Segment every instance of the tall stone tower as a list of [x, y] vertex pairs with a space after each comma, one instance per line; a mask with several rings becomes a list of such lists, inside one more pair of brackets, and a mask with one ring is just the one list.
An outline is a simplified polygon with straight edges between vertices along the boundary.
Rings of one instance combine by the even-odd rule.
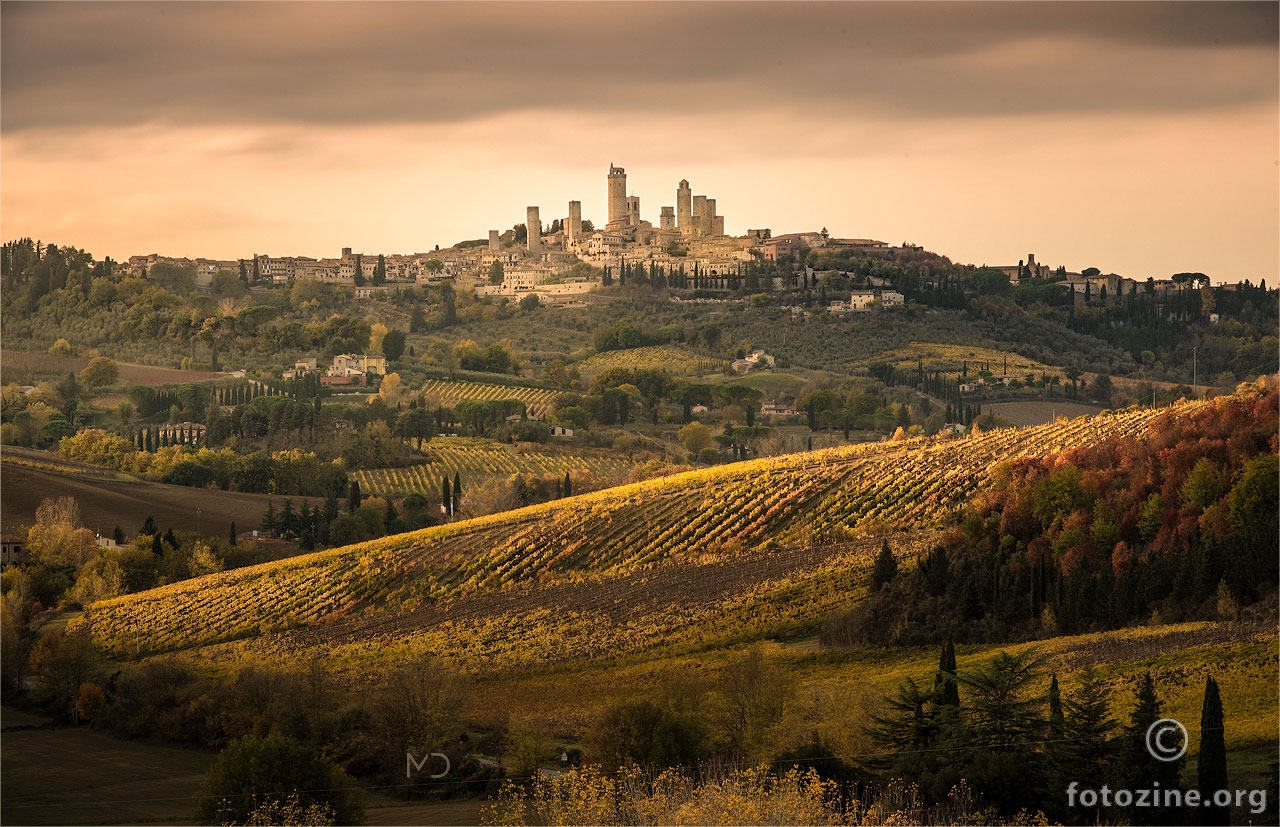
[[616, 167], [611, 163], [607, 179], [608, 185], [608, 224], [616, 226], [626, 225], [627, 220], [626, 174], [624, 168]]
[[564, 232], [567, 245], [571, 245], [577, 242], [581, 234], [581, 227], [582, 223], [581, 212], [581, 202], [576, 200], [568, 202], [568, 214], [567, 225]]
[[639, 196], [628, 196], [626, 199], [626, 213], [629, 226], [638, 227], [640, 223], [640, 201]]
[[704, 226], [710, 223], [707, 211], [707, 197], [703, 195], [693, 195], [691, 222], [690, 223], [691, 229], [689, 234], [695, 236], [702, 236], [707, 234], [704, 230]]
[[676, 226], [676, 220], [674, 208], [670, 206], [665, 206], [661, 208], [660, 225], [660, 230], [674, 230]]
[[530, 254], [539, 254], [541, 251], [541, 243], [540, 238], [542, 229], [539, 214], [539, 207], [530, 205], [527, 209], [526, 231], [527, 229], [527, 249]]
[[688, 180], [680, 180], [676, 196], [676, 212], [677, 228], [686, 234], [692, 231], [692, 193]]
[[488, 232], [488, 250], [491, 252], [500, 252], [500, 235], [498, 230], [494, 229], [490, 229]]

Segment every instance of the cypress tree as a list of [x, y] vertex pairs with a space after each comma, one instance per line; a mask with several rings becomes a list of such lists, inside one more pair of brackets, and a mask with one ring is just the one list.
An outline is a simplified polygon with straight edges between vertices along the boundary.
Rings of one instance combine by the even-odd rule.
[[447, 516], [452, 514], [453, 503], [450, 483], [446, 475], [442, 479], [442, 513]]
[[459, 473], [455, 472], [453, 483], [452, 504], [452, 509], [451, 513], [456, 514], [460, 507], [460, 502], [462, 490]]
[[565, 497], [572, 496], [572, 485], [569, 471], [566, 470], [563, 485], [563, 493]]
[[151, 548], [153, 555], [159, 557], [163, 556], [163, 546], [160, 535], [161, 534], [157, 533], [152, 536], [152, 541]]
[[[1170, 761], [1157, 760], [1148, 749], [1147, 734], [1152, 725], [1162, 718], [1162, 708], [1151, 674], [1147, 671], [1139, 681], [1135, 694], [1135, 705], [1130, 717], [1130, 724], [1123, 732], [1120, 745], [1122, 778], [1116, 786], [1138, 789], [1160, 787], [1162, 802], [1166, 790], [1182, 790], [1180, 777], [1186, 756]], [[1126, 814], [1134, 824], [1152, 824], [1169, 825], [1186, 823], [1186, 812], [1180, 808], [1151, 807], [1147, 808], [1134, 808]], [[1165, 738], [1169, 745], [1173, 746], [1172, 739]]]
[[954, 643], [949, 635], [940, 654], [938, 673], [935, 678], [935, 695], [939, 706], [959, 707], [960, 703], [958, 688], [957, 668]]
[[179, 543], [174, 533], [172, 528], [168, 528], [163, 540], [176, 550], [179, 548]]
[[[1200, 751], [1197, 767], [1197, 781], [1202, 801], [1211, 801], [1216, 791], [1227, 789], [1227, 763], [1225, 745], [1224, 717], [1218, 685], [1210, 675], [1206, 680], [1201, 718]], [[1204, 825], [1229, 825], [1229, 807], [1214, 804], [1197, 808], [1197, 823]]]
[[121, 527], [117, 524], [113, 531], [113, 540], [118, 545], [124, 544], [126, 538]]
[[354, 511], [360, 507], [361, 497], [361, 493], [359, 484], [357, 480], [352, 480], [349, 487], [348, 500], [348, 509], [349, 513], [354, 513]]
[[230, 525], [229, 538], [229, 546], [237, 546], [237, 533], [235, 520], [233, 520]]
[[874, 562], [871, 589], [874, 592], [878, 591], [891, 581], [897, 575], [898, 567], [897, 562], [886, 539], [882, 542], [882, 547]]
[[280, 534], [287, 539], [296, 536], [298, 532], [298, 517], [294, 509], [291, 498], [285, 498], [280, 512], [278, 521]]
[[1047, 697], [1049, 709], [1049, 739], [1050, 743], [1060, 740], [1062, 736], [1064, 717], [1060, 689], [1056, 673], [1053, 672]]
[[143, 535], [149, 535], [153, 536], [159, 533], [152, 516], [148, 515], [145, 520], [142, 528], [139, 533]]
[[[1109, 775], [1114, 761], [1115, 749], [1110, 735], [1117, 725], [1110, 715], [1110, 697], [1105, 685], [1090, 665], [1086, 664], [1081, 676], [1080, 688], [1059, 705], [1064, 710], [1058, 742], [1049, 744], [1050, 759], [1060, 775], [1060, 781], [1064, 785], [1074, 780], [1087, 788], [1100, 788]], [[1088, 820], [1096, 822], [1102, 819], [1102, 811], [1095, 809]]]

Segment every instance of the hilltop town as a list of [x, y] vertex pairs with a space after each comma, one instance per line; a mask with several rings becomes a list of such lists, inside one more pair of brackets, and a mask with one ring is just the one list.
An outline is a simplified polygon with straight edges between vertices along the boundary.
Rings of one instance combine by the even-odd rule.
[[[894, 246], [876, 239], [836, 237], [822, 230], [774, 234], [770, 228], [749, 229], [743, 236], [728, 235], [715, 198], [693, 193], [689, 180], [680, 180], [675, 192], [675, 206], [661, 206], [657, 225], [643, 217], [639, 197], [628, 194], [626, 169], [610, 164], [606, 177], [608, 216], [602, 226], [583, 218], [581, 200], [568, 201], [567, 214], [543, 225], [540, 206], [527, 206], [525, 222], [507, 230], [489, 229], [487, 238], [460, 242], [448, 248], [410, 254], [355, 252], [347, 246], [336, 259], [254, 254], [244, 259], [225, 260], [148, 254], [131, 256], [126, 263], [129, 274], [142, 275], [158, 263], [194, 269], [198, 286], [208, 286], [218, 273], [231, 273], [249, 283], [278, 285], [307, 280], [350, 286], [358, 299], [410, 285], [433, 286], [447, 280], [473, 288], [481, 295], [516, 297], [536, 295], [544, 305], [569, 304], [582, 294], [637, 271], [672, 288], [724, 295], [741, 290], [801, 290], [815, 286], [829, 270], [816, 269], [809, 261], [794, 261], [799, 253], [869, 252], [890, 255], [917, 250], [913, 245]], [[1095, 269], [1073, 272], [1039, 263], [1033, 252], [1016, 264], [980, 268], [1004, 275], [1013, 287], [1025, 279], [1053, 280], [1079, 304], [1104, 303], [1140, 291], [1163, 294], [1178, 291], [1183, 285], [1173, 279], [1149, 279], [1144, 282]], [[903, 294], [891, 288], [888, 278], [869, 277], [847, 299], [830, 302], [829, 311], [836, 312], [903, 305]]]

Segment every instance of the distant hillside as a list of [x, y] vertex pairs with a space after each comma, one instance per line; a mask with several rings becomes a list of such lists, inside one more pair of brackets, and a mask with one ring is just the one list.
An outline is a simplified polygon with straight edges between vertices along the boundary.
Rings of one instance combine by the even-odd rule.
[[[67, 496], [77, 498], [83, 524], [109, 537], [117, 524], [130, 536], [141, 528], [147, 516], [152, 516], [163, 529], [194, 532], [198, 529], [206, 534], [226, 538], [233, 520], [239, 533], [258, 528], [270, 501], [275, 500], [277, 508], [283, 498], [270, 495], [220, 491], [165, 484], [116, 475], [99, 467], [72, 462], [52, 454], [6, 446], [0, 468], [0, 487], [3, 491], [0, 523], [7, 532], [35, 522], [35, 512], [43, 499]], [[305, 498], [294, 497], [298, 507]], [[308, 499], [313, 506], [322, 500]]]
[[[946, 440], [917, 440], [845, 447], [727, 465], [587, 494], [528, 508], [211, 576], [92, 605], [90, 613], [95, 637], [115, 652], [141, 655], [230, 643], [273, 658], [342, 639], [350, 657], [361, 661], [398, 647], [428, 649], [464, 663], [501, 658], [527, 663], [592, 654], [605, 656], [668, 645], [709, 617], [730, 637], [768, 623], [801, 631], [865, 585], [865, 568], [885, 532], [908, 532], [892, 539], [899, 554], [918, 554], [934, 528], [988, 480], [993, 465], [1021, 456], [1038, 456], [1116, 435], [1137, 433], [1162, 410], [1142, 409]], [[480, 599], [495, 601], [550, 588], [555, 599], [530, 601], [499, 613], [468, 614]], [[702, 591], [706, 566], [741, 564], [730, 589]], [[612, 593], [609, 605], [597, 606], [574, 596], [573, 584], [594, 584], [582, 594]], [[654, 587], [666, 577], [671, 588]]]

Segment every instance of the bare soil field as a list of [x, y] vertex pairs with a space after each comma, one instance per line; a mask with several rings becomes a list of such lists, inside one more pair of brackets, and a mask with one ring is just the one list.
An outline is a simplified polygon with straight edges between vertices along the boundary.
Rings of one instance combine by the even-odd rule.
[[[140, 528], [149, 514], [161, 528], [178, 531], [200, 531], [210, 536], [227, 537], [232, 520], [240, 533], [258, 528], [269, 501], [274, 501], [278, 510], [285, 498], [277, 496], [192, 488], [138, 480], [114, 479], [35, 468], [10, 461], [0, 461], [0, 526], [9, 532], [34, 522], [36, 510], [43, 499], [70, 496], [78, 500], [83, 524], [108, 536], [117, 523], [129, 535]], [[293, 497], [296, 508], [306, 499], [314, 506], [323, 504], [321, 499]]]
[[57, 356], [41, 351], [17, 351], [6, 349], [0, 362], [0, 383], [18, 382], [20, 384], [33, 384], [40, 379], [68, 373], [77, 373], [89, 363], [87, 358], [76, 356]]
[[1078, 416], [1095, 414], [1103, 409], [1098, 406], [1074, 401], [1056, 400], [1038, 401], [998, 402], [983, 405], [983, 412], [990, 412], [1009, 421], [1018, 426], [1039, 425], [1051, 422], [1057, 417], [1074, 418]]
[[152, 386], [204, 381], [221, 377], [222, 373], [211, 371], [193, 371], [125, 363], [119, 363], [119, 381], [130, 385], [134, 384]]
[[[89, 359], [82, 356], [56, 356], [40, 351], [6, 351], [0, 366], [0, 383], [16, 382], [30, 384], [42, 378], [48, 378], [68, 373], [77, 373], [88, 364]], [[222, 377], [221, 373], [210, 371], [192, 371], [122, 362], [117, 362], [119, 370], [119, 382], [128, 385], [138, 384], [152, 386], [207, 380]]]

